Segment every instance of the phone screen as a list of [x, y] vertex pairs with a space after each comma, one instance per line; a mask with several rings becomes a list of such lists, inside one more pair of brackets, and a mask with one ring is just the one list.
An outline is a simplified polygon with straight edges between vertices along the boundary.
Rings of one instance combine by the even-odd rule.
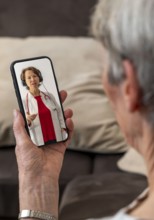
[[23, 114], [26, 123], [26, 127], [33, 143], [38, 146], [42, 146], [67, 140], [68, 136], [68, 131], [65, 122], [64, 114], [62, 105], [60, 99], [58, 87], [53, 67], [51, 60], [47, 57], [39, 57], [23, 60], [19, 60], [12, 63], [11, 67], [11, 71], [13, 79], [17, 97], [20, 109]]

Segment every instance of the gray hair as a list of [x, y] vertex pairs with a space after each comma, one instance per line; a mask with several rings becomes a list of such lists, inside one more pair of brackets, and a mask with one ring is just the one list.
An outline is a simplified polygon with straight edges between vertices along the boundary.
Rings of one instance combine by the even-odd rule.
[[152, 123], [154, 126], [154, 0], [100, 0], [97, 6], [94, 14], [92, 18], [92, 31], [93, 35], [99, 39], [107, 49], [109, 58], [109, 64], [110, 64], [108, 76], [110, 83], [119, 85], [118, 84], [125, 79], [125, 75], [122, 63], [123, 59], [127, 59], [132, 62], [136, 70], [137, 77], [139, 84], [142, 96], [140, 101], [147, 113], [147, 117]]

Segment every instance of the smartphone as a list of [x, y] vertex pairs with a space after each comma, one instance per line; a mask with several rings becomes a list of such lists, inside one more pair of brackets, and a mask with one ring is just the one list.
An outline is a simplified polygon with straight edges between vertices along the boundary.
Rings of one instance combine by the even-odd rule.
[[30, 136], [33, 143], [40, 147], [49, 144], [62, 142], [68, 140], [68, 130], [66, 126], [63, 108], [60, 97], [60, 95], [56, 78], [52, 62], [50, 58], [45, 56], [31, 58], [27, 59], [17, 60], [13, 62], [10, 67], [11, 72], [15, 90], [20, 110], [24, 118], [27, 131]]

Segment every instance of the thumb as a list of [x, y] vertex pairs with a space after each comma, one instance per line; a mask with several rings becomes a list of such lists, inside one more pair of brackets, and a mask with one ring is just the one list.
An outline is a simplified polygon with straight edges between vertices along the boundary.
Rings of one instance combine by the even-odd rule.
[[13, 129], [17, 145], [19, 144], [19, 146], [21, 142], [22, 144], [25, 139], [26, 141], [28, 137], [29, 140], [29, 137], [26, 131], [25, 126], [24, 120], [21, 114], [18, 110], [14, 110], [13, 113], [13, 119], [14, 117], [13, 124]]

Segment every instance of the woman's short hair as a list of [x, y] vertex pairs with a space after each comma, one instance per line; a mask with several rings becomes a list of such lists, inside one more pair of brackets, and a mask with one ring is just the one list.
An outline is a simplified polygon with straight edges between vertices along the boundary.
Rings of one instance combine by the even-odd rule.
[[131, 61], [135, 68], [142, 96], [140, 102], [147, 111], [146, 115], [151, 123], [154, 125], [154, 0], [99, 0], [92, 18], [92, 27], [91, 25], [92, 34], [101, 41], [106, 49], [109, 60], [109, 70], [108, 74], [109, 82], [113, 84], [118, 84], [126, 78], [125, 73], [123, 67], [123, 59], [127, 59]]
[[22, 83], [23, 86], [26, 86], [27, 89], [29, 89], [26, 83], [25, 79], [25, 75], [26, 71], [30, 70], [31, 71], [37, 75], [39, 79], [39, 82], [42, 82], [43, 80], [42, 74], [41, 74], [40, 70], [34, 67], [30, 66], [31, 67], [24, 68], [22, 71], [20, 76]]

